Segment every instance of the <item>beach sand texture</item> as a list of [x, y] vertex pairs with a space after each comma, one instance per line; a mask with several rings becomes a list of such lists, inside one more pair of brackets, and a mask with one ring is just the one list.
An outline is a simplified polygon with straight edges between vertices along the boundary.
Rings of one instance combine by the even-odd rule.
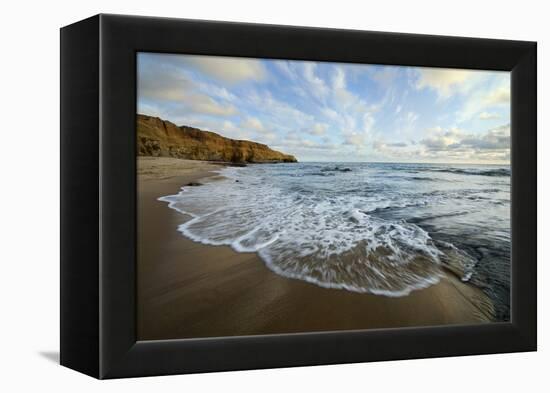
[[177, 193], [181, 187], [192, 182], [215, 181], [216, 175], [213, 171], [220, 168], [220, 164], [161, 157], [138, 157], [138, 255], [137, 259], [138, 281], [138, 295], [137, 314], [139, 340], [153, 340], [310, 332], [482, 323], [492, 321], [492, 303], [481, 290], [460, 280], [447, 272], [438, 284], [403, 297], [390, 297], [324, 288], [299, 280], [282, 277], [269, 270], [255, 253], [238, 253], [227, 246], [208, 246], [188, 240], [176, 228], [189, 218], [169, 208], [165, 202], [157, 201], [159, 197]]

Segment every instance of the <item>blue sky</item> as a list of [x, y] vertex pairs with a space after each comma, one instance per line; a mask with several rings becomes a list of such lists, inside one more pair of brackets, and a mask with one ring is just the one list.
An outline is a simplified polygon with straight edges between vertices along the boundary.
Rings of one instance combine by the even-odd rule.
[[404, 162], [491, 163], [510, 163], [510, 73], [501, 72], [337, 63], [138, 53], [138, 113], [156, 116], [179, 125], [186, 125], [215, 132], [231, 138], [258, 141], [283, 152], [295, 155], [301, 161], [381, 161]]

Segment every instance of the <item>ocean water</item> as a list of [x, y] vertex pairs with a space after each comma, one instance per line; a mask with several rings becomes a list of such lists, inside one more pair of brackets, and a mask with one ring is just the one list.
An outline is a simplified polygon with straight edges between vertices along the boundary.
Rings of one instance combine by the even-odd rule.
[[497, 320], [509, 320], [510, 254], [510, 170], [508, 166], [372, 163], [298, 163], [251, 165], [244, 167], [227, 167], [221, 170], [224, 180], [207, 183], [199, 187], [184, 187], [179, 194], [160, 198], [172, 208], [191, 217], [177, 229], [185, 236], [195, 241], [211, 245], [228, 245], [238, 252], [256, 252], [272, 271], [283, 276], [303, 280], [324, 287], [389, 296], [405, 296], [414, 290], [427, 287], [438, 282], [444, 270], [483, 289], [494, 302]]

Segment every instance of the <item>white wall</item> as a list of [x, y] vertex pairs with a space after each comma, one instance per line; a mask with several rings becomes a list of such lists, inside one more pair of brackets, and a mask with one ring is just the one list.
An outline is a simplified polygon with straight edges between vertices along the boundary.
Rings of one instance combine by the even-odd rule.
[[[84, 2], [26, 1], [3, 2], [1, 28], [0, 92], [2, 112], [0, 124], [0, 214], [1, 247], [0, 252], [0, 341], [0, 390], [7, 392], [53, 390], [87, 392], [100, 388], [104, 391], [168, 389], [191, 391], [219, 390], [248, 392], [337, 391], [445, 392], [486, 391], [504, 392], [521, 391], [543, 391], [542, 386], [547, 386], [550, 360], [547, 335], [548, 313], [542, 313], [542, 305], [547, 304], [549, 291], [543, 287], [544, 264], [550, 255], [542, 243], [548, 240], [549, 207], [540, 201], [550, 199], [548, 176], [550, 161], [548, 134], [544, 132], [544, 118], [549, 119], [541, 96], [548, 88], [542, 65], [550, 63], [544, 45], [549, 42], [548, 14], [542, 1], [524, 0], [520, 2], [494, 1], [356, 1], [336, 0], [324, 3], [319, 0], [308, 3], [295, 0], [250, 1], [238, 0], [217, 1], [111, 0], [96, 0]], [[99, 382], [57, 365], [52, 360], [58, 348], [59, 174], [59, 27], [100, 12], [343, 28], [514, 39], [539, 41], [539, 340], [539, 353], [533, 353], [408, 361], [152, 378]]]

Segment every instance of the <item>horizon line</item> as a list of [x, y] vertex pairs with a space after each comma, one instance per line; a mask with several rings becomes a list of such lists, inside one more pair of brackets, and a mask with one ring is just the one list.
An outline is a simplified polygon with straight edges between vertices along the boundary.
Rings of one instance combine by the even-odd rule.
[[[298, 161], [298, 163], [369, 163], [374, 164], [383, 163], [406, 164], [429, 164], [452, 165], [506, 165], [510, 166], [512, 162], [502, 163], [486, 163], [480, 162], [476, 163], [472, 162], [438, 162], [416, 161], [325, 161], [305, 160], [301, 160], [294, 154], [292, 154]], [[214, 133], [219, 135], [222, 137], [233, 140], [263, 144], [272, 149], [277, 149], [277, 145], [260, 142], [250, 139], [238, 139], [229, 137], [222, 134], [222, 132], [198, 127], [187, 124], [179, 124], [173, 121], [159, 116], [136, 111], [136, 116], [144, 116], [156, 118], [162, 121], [167, 121], [175, 125], [179, 128], [182, 127], [186, 127], [195, 128], [201, 131]], [[291, 153], [280, 152], [284, 154], [291, 154]]]
[[349, 164], [358, 163], [383, 164], [385, 163], [394, 164], [428, 164], [451, 165], [511, 165], [511, 163], [488, 163], [460, 162], [433, 162], [411, 161], [326, 161], [304, 160], [298, 160], [297, 164], [298, 163], [345, 163]]

